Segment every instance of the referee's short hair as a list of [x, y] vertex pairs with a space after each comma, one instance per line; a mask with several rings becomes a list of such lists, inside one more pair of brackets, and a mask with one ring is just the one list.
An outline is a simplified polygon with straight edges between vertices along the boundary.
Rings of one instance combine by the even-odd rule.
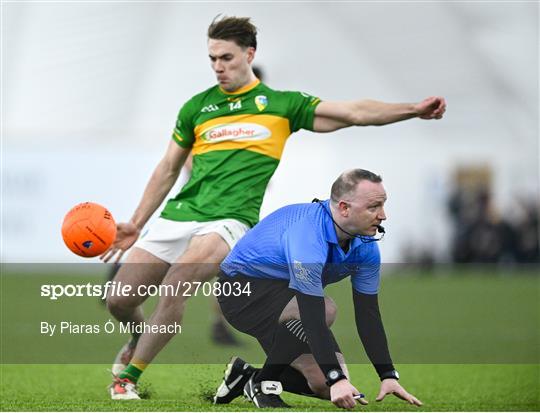
[[255, 49], [257, 48], [257, 28], [254, 26], [249, 17], [222, 16], [218, 14], [214, 19], [210, 25], [207, 34], [209, 39], [219, 40], [234, 41], [239, 46], [243, 48], [252, 47]]
[[357, 184], [363, 180], [367, 180], [371, 182], [378, 183], [382, 182], [381, 176], [367, 170], [361, 169], [352, 169], [342, 173], [333, 184], [331, 188], [331, 201], [335, 204], [337, 203], [347, 195], [354, 191]]

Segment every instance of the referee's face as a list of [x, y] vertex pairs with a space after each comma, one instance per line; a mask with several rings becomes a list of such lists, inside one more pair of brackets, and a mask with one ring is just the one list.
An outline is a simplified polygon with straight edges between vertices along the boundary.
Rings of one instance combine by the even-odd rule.
[[349, 204], [344, 221], [345, 226], [350, 228], [346, 230], [354, 234], [373, 236], [377, 234], [377, 226], [381, 224], [386, 218], [384, 207], [387, 197], [385, 190], [382, 183], [376, 183], [366, 180], [359, 182], [353, 195], [347, 203]]
[[232, 92], [248, 84], [251, 79], [251, 66], [255, 53], [255, 49], [251, 47], [244, 48], [231, 41], [212, 39], [208, 39], [208, 50], [212, 68], [215, 73], [219, 85], [227, 92]]

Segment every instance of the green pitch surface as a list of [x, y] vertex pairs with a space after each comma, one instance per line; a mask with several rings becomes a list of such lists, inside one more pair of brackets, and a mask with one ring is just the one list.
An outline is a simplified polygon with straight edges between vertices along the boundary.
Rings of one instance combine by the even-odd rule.
[[[352, 309], [350, 283], [345, 281], [328, 288], [327, 292], [338, 304], [338, 317], [333, 330], [349, 364], [353, 384], [366, 395], [371, 404], [355, 409], [370, 411], [540, 411], [540, 286], [537, 271], [495, 272], [485, 269], [437, 271], [429, 275], [415, 269], [391, 268], [386, 270], [382, 281], [380, 304], [393, 358], [400, 372], [403, 386], [424, 402], [424, 408], [414, 408], [389, 395], [382, 403], [375, 402], [379, 384], [373, 369], [368, 363], [356, 333]], [[12, 266], [3, 268], [1, 280], [1, 323], [0, 410], [5, 411], [242, 411], [255, 409], [241, 397], [228, 406], [213, 406], [208, 399], [221, 381], [224, 366], [234, 353], [258, 365], [263, 361], [262, 352], [255, 341], [244, 335], [238, 335], [244, 346], [237, 348], [215, 346], [208, 337], [212, 306], [207, 297], [190, 298], [181, 334], [174, 338], [144, 374], [141, 383], [147, 399], [133, 402], [111, 402], [106, 388], [110, 381], [108, 370], [116, 352], [127, 339], [123, 334], [69, 334], [49, 336], [40, 333], [40, 322], [57, 323], [65, 320], [78, 324], [89, 323], [101, 325], [111, 317], [96, 297], [72, 297], [52, 301], [39, 295], [42, 284], [99, 283], [103, 276], [83, 271], [77, 276], [54, 271], [37, 274]], [[285, 394], [284, 399], [294, 407], [293, 411], [318, 411], [337, 410], [330, 402]], [[152, 311], [156, 299], [149, 299], [145, 314]]]
[[[242, 398], [238, 398], [232, 404], [217, 407], [211, 404], [208, 399], [220, 382], [223, 366], [213, 365], [155, 365], [150, 367], [142, 380], [142, 386], [151, 398], [139, 401], [114, 402], [108, 399], [106, 388], [110, 377], [106, 370], [110, 366], [94, 365], [5, 365], [2, 369], [2, 411], [17, 411], [240, 411], [257, 410]], [[409, 405], [390, 395], [382, 402], [374, 402], [379, 387], [369, 365], [352, 365], [350, 368], [354, 385], [366, 394], [370, 404], [366, 406], [357, 406], [356, 410], [373, 411], [536, 411], [540, 408], [539, 395], [540, 371], [538, 366], [524, 365], [405, 365], [399, 366], [402, 376], [402, 384], [425, 403], [420, 409]], [[294, 411], [325, 411], [338, 410], [330, 402], [292, 395], [284, 392], [284, 400], [293, 406]], [[362, 381], [362, 377], [370, 378]]]

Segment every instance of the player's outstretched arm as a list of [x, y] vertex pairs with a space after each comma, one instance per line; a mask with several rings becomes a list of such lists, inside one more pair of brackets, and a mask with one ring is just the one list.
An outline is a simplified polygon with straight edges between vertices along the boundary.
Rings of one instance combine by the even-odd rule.
[[332, 102], [324, 101], [319, 104], [315, 110], [314, 131], [319, 132], [329, 132], [351, 126], [380, 126], [413, 118], [430, 119], [441, 119], [446, 109], [446, 103], [443, 97], [433, 96], [435, 97], [429, 97], [418, 103], [388, 103], [372, 100], [365, 100], [350, 102]]
[[393, 379], [384, 379], [381, 383], [380, 391], [376, 399], [377, 403], [378, 402], [382, 401], [386, 395], [392, 394], [401, 399], [404, 400], [413, 405], [422, 406], [422, 402], [413, 395], [409, 393], [401, 386], [397, 380]]
[[137, 240], [142, 229], [148, 220], [160, 205], [178, 178], [180, 171], [191, 150], [180, 147], [175, 141], [171, 140], [164, 156], [158, 164], [153, 173], [145, 189], [141, 200], [132, 217], [128, 223], [119, 223], [117, 227], [117, 236], [115, 241], [109, 249], [99, 257], [106, 263], [116, 255], [116, 262], [118, 262], [125, 251], [131, 247]]

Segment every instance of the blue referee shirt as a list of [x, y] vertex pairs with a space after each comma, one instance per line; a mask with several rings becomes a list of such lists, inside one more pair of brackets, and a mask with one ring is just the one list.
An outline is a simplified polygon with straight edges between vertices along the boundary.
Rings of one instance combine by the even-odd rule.
[[290, 205], [277, 210], [263, 219], [240, 240], [222, 263], [221, 268], [226, 275], [233, 277], [240, 274], [256, 278], [288, 280], [290, 288], [309, 295], [324, 296], [323, 289], [326, 285], [337, 282], [350, 275], [354, 290], [366, 294], [378, 294], [380, 279], [380, 252], [376, 242], [364, 243], [361, 239], [353, 238], [346, 254], [339, 245], [336, 231], [330, 214], [329, 199], [320, 203], [300, 204]]

